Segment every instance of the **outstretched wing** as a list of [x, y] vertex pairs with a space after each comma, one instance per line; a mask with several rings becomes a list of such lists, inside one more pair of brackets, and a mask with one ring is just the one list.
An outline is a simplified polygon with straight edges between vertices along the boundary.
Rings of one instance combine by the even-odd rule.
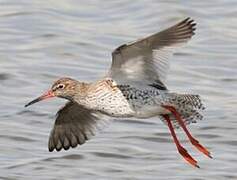
[[129, 44], [125, 44], [119, 47], [113, 51], [112, 56], [112, 65], [108, 76], [112, 78], [119, 83], [127, 83], [125, 82], [140, 84], [144, 83], [149, 84], [157, 84], [162, 87], [164, 86], [162, 82], [165, 80], [167, 69], [168, 71], [169, 65], [168, 60], [173, 53], [175, 47], [179, 46], [188, 41], [194, 34], [195, 29], [195, 25], [194, 21], [188, 18], [171, 27], [148, 37]]
[[56, 121], [49, 138], [48, 147], [50, 152], [54, 150], [55, 149], [59, 152], [62, 148], [67, 151], [70, 147], [75, 148], [79, 143], [80, 145], [86, 142], [91, 136], [95, 135], [95, 131], [102, 125], [104, 121], [103, 120], [99, 118], [99, 114], [96, 113], [84, 108], [76, 103], [72, 102], [68, 102], [63, 108], [58, 111]]

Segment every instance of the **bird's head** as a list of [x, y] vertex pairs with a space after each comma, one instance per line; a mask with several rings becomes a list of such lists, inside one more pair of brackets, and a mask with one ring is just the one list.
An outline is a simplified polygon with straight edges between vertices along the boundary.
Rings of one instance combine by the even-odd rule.
[[63, 98], [70, 100], [72, 100], [75, 95], [78, 91], [77, 92], [78, 87], [80, 84], [79, 82], [73, 79], [69, 78], [61, 78], [54, 82], [54, 83], [50, 89], [51, 90], [46, 91], [44, 94], [37, 98], [25, 105], [25, 107], [26, 107], [40, 101], [54, 97], [58, 97]]

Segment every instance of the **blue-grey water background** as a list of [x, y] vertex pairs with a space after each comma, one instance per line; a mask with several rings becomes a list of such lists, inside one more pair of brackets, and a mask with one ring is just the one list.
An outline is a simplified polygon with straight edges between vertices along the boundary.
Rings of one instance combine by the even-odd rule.
[[[237, 1], [233, 0], [224, 1], [218, 0], [195, 1], [139, 0], [135, 1], [125, 0], [102, 1], [96, 0], [7, 0], [0, 0], [0, 120], [0, 179], [99, 179], [154, 180], [158, 179], [173, 180], [179, 179], [186, 180], [194, 180], [211, 179], [215, 180], [232, 179], [237, 179], [237, 92]], [[25, 103], [41, 94], [50, 87], [52, 82], [61, 76], [68, 76], [85, 81], [93, 81], [104, 75], [110, 66], [112, 50], [122, 44], [161, 30], [189, 16], [194, 18], [198, 24], [196, 34], [192, 40], [171, 59], [171, 67], [167, 82], [169, 90], [185, 93], [193, 93], [201, 95], [207, 107], [204, 120], [188, 127], [200, 141], [209, 148], [213, 155], [214, 159], [208, 159], [193, 148], [187, 140], [182, 131], [177, 131], [183, 144], [198, 161], [202, 169], [196, 169], [187, 164], [177, 152], [167, 128], [156, 118], [147, 120], [113, 121], [99, 134], [82, 146], [68, 151], [49, 153], [47, 147], [48, 135], [53, 125], [56, 111], [64, 104], [64, 100], [56, 99], [39, 103], [26, 109], [23, 107]]]

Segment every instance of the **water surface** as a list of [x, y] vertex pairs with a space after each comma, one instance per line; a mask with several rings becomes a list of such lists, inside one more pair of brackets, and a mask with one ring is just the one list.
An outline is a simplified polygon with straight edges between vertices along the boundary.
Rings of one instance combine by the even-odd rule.
[[[215, 180], [232, 179], [237, 179], [237, 133], [236, 129], [237, 125], [236, 117], [237, 113], [237, 65], [236, 61], [237, 37], [237, 2], [233, 0], [225, 1], [218, 0], [192, 1], [140, 0], [136, 1], [122, 0], [107, 1], [65, 0], [33, 1], [21, 0], [0, 0], [0, 97], [1, 101], [0, 116], [0, 179], [102, 179], [127, 179], [148, 180], [155, 179], [170, 180], [175, 179], [190, 180], [211, 179]], [[178, 154], [166, 127], [157, 119], [126, 121], [114, 121], [110, 124], [99, 134], [81, 147], [64, 152], [48, 152], [47, 146], [48, 136], [54, 122], [54, 116], [56, 112], [66, 101], [58, 99], [40, 103], [25, 109], [24, 104], [50, 87], [52, 82], [59, 77], [68, 76], [85, 81], [93, 81], [104, 75], [110, 66], [112, 50], [123, 43], [137, 39], [165, 28], [189, 16], [194, 18], [198, 24], [196, 34], [187, 46], [179, 50], [171, 60], [171, 68], [167, 83], [170, 90], [185, 93], [197, 93], [201, 95], [207, 107], [204, 120], [189, 127], [194, 135], [213, 152], [214, 159], [210, 160], [192, 148], [181, 131], [177, 134], [182, 138], [182, 142], [190, 152], [199, 162], [201, 169], [194, 169], [183, 161], [182, 157]]]

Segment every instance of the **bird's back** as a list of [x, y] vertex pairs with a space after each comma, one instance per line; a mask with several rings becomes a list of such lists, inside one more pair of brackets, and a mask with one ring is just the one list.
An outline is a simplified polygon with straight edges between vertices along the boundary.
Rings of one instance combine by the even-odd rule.
[[90, 104], [88, 108], [90, 108], [101, 111], [103, 113], [115, 117], [128, 117], [147, 118], [158, 115], [163, 113], [164, 109], [160, 106], [164, 100], [167, 90], [160, 90], [152, 86], [147, 85], [147, 86], [140, 88], [130, 85], [125, 84], [121, 85], [116, 84], [115, 80], [109, 79], [105, 79], [96, 83], [92, 85], [90, 92], [87, 97], [87, 103]]

